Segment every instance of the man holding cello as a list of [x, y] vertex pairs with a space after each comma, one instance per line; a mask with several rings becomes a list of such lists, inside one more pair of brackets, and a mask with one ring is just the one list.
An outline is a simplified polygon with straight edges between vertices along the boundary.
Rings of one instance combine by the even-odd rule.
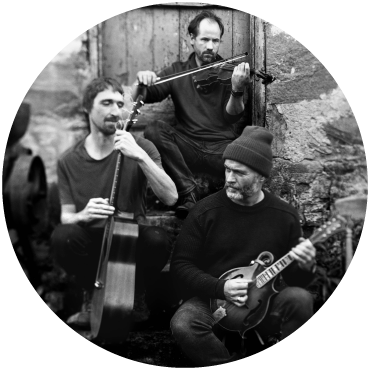
[[222, 59], [218, 53], [224, 31], [222, 20], [210, 11], [203, 11], [190, 22], [188, 29], [192, 46], [194, 51], [186, 62], [177, 62], [161, 71], [158, 75], [151, 71], [141, 71], [137, 73], [137, 82], [132, 89], [134, 99], [139, 92], [143, 94], [145, 103], [152, 103], [161, 101], [170, 95], [175, 105], [175, 122], [171, 124], [162, 122], [153, 122], [147, 126], [144, 134], [146, 138], [154, 143], [161, 155], [164, 168], [174, 181], [180, 198], [176, 210], [176, 215], [180, 218], [185, 218], [190, 210], [194, 205], [198, 196], [196, 183], [192, 171], [199, 169], [212, 173], [219, 177], [223, 178], [223, 168], [222, 155], [227, 145], [238, 136], [233, 125], [242, 118], [244, 108], [243, 93], [250, 80], [250, 71], [248, 63], [241, 63], [235, 68], [231, 78], [231, 86], [222, 85], [217, 83], [207, 87], [201, 87], [197, 82], [197, 74], [192, 74], [166, 82], [155, 84], [167, 76], [187, 71]]
[[[56, 262], [68, 273], [76, 276], [76, 280], [82, 288], [90, 290], [94, 287], [103, 239], [104, 227], [109, 217], [120, 212], [131, 214], [134, 221], [138, 223], [139, 234], [136, 244], [136, 299], [144, 295], [146, 279], [152, 279], [165, 265], [169, 256], [167, 235], [163, 229], [144, 225], [145, 217], [145, 201], [147, 182], [162, 202], [168, 205], [174, 204], [178, 198], [174, 183], [162, 168], [160, 155], [152, 143], [145, 139], [134, 136], [122, 129], [117, 129], [117, 124], [122, 118], [124, 102], [122, 86], [114, 79], [101, 77], [94, 80], [87, 86], [83, 99], [83, 108], [88, 120], [90, 132], [86, 137], [64, 153], [58, 161], [58, 183], [61, 205], [61, 225], [57, 226], [52, 236], [51, 244]], [[122, 152], [122, 161], [119, 186], [116, 190], [117, 203], [115, 207], [109, 202], [116, 165], [118, 151]], [[78, 323], [89, 323], [88, 313], [76, 318]]]

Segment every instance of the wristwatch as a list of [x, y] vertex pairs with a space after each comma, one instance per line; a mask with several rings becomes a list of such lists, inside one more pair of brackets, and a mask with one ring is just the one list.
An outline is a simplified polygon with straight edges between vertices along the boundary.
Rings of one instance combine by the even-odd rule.
[[244, 91], [234, 91], [232, 88], [231, 93], [231, 95], [235, 97], [242, 97], [244, 95]]

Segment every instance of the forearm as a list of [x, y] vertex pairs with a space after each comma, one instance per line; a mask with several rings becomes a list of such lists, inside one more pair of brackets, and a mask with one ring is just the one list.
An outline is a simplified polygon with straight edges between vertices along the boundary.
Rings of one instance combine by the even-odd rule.
[[172, 205], [176, 203], [178, 196], [175, 184], [174, 183], [171, 178], [167, 175], [163, 169], [159, 168], [149, 156], [148, 154], [144, 152], [142, 159], [138, 161], [138, 162], [146, 177], [152, 189], [155, 194], [164, 204], [168, 205]]
[[85, 221], [81, 212], [76, 213], [66, 212], [62, 212], [61, 217], [61, 223], [64, 224], [81, 224], [85, 223]]
[[244, 101], [243, 100], [243, 96], [237, 97], [232, 96], [234, 95], [230, 95], [230, 98], [226, 106], [226, 112], [231, 115], [237, 115], [243, 112], [245, 107]]
[[177, 258], [171, 262], [170, 272], [176, 288], [182, 297], [199, 296], [205, 298], [212, 298], [225, 299], [224, 291], [224, 287], [226, 280], [218, 279], [203, 271], [196, 266], [194, 262], [191, 262], [185, 259]]

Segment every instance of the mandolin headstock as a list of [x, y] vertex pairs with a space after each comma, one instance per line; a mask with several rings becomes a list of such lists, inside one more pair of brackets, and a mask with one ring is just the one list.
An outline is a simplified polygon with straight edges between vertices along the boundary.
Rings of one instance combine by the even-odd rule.
[[318, 228], [311, 236], [310, 238], [309, 238], [312, 244], [319, 243], [324, 241], [335, 234], [345, 230], [347, 225], [347, 220], [343, 217], [338, 215], [332, 218], [327, 222], [323, 225]]

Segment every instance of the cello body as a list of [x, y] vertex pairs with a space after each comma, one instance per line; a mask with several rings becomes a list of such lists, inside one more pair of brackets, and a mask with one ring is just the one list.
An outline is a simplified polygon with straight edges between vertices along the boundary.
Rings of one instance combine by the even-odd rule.
[[131, 325], [131, 319], [134, 302], [136, 265], [135, 263], [136, 243], [139, 233], [139, 228], [137, 223], [128, 219], [114, 216], [110, 226], [110, 232], [107, 239], [107, 248], [104, 253], [100, 278], [103, 283], [102, 287], [95, 287], [92, 299], [91, 324], [91, 331], [94, 338], [100, 342], [109, 343], [117, 343], [122, 342], [127, 338]]

